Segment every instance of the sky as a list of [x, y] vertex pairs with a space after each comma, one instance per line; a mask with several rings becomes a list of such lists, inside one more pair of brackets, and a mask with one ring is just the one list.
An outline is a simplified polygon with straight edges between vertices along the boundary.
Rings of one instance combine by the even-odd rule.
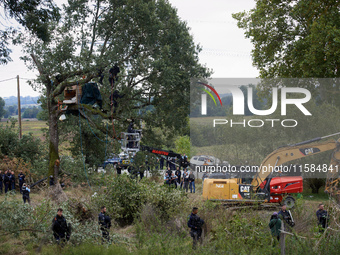
[[[204, 0], [169, 0], [172, 6], [176, 8], [179, 16], [181, 20], [186, 21], [194, 40], [194, 42], [202, 47], [202, 51], [199, 55], [200, 63], [213, 70], [212, 78], [251, 78], [259, 76], [258, 70], [252, 66], [251, 52], [252, 46], [250, 40], [245, 38], [244, 31], [238, 28], [236, 22], [230, 14], [246, 10], [249, 10], [255, 7], [255, 0], [212, 0], [208, 1]], [[11, 47], [12, 51], [11, 57], [13, 61], [6, 65], [0, 65], [0, 97], [17, 96], [17, 83], [16, 76], [19, 75], [20, 79], [20, 96], [38, 96], [39, 92], [33, 90], [27, 83], [27, 79], [34, 79], [38, 72], [29, 71], [21, 59], [20, 61], [21, 49], [18, 45], [17, 47]], [[58, 5], [66, 0], [54, 0]], [[12, 80], [4, 81], [8, 79]]]

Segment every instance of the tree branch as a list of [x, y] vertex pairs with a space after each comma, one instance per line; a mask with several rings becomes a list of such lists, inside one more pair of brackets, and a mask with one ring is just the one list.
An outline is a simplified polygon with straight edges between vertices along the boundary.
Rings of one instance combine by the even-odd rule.
[[97, 1], [97, 3], [96, 8], [97, 8], [96, 12], [95, 19], [92, 32], [92, 40], [90, 49], [88, 58], [90, 58], [92, 54], [96, 35], [96, 31], [98, 19], [99, 9], [100, 5], [100, 1], [98, 0]]
[[45, 73], [43, 68], [40, 62], [35, 56], [33, 53], [31, 54], [30, 54], [34, 62], [37, 67], [41, 77], [42, 77], [43, 82], [47, 85], [45, 86], [50, 86], [50, 80], [48, 75], [46, 74]]
[[93, 78], [96, 76], [92, 74], [88, 74], [86, 78], [80, 81], [78, 81], [66, 82], [57, 87], [52, 93], [53, 97], [55, 97], [59, 95], [63, 92], [66, 87], [68, 87], [76, 85], [80, 85], [84, 84], [88, 82]]

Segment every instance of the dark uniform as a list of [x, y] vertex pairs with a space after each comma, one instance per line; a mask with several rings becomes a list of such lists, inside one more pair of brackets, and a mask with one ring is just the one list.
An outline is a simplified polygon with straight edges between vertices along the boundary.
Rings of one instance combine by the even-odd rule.
[[293, 227], [295, 224], [292, 218], [291, 219], [291, 215], [289, 211], [287, 210], [284, 211], [280, 210], [278, 214], [279, 217], [286, 223], [291, 227]]
[[122, 171], [122, 168], [120, 164], [117, 164], [116, 167], [117, 174], [120, 175]]
[[50, 178], [49, 185], [52, 186], [54, 185], [54, 180], [53, 176], [50, 176]]
[[175, 174], [177, 177], [177, 183], [179, 183], [180, 185], [181, 181], [181, 172], [178, 168], [175, 172]]
[[62, 216], [57, 215], [53, 218], [52, 223], [52, 228], [53, 234], [58, 244], [61, 241], [65, 242], [65, 237], [67, 241], [70, 237], [70, 230], [67, 224], [66, 219]]
[[320, 232], [323, 232], [324, 229], [328, 227], [328, 221], [329, 219], [327, 211], [322, 209], [318, 209], [320, 210], [317, 210], [316, 214], [318, 221], [319, 228], [320, 227], [322, 227], [322, 229], [320, 229]]
[[188, 167], [188, 162], [186, 154], [185, 156], [184, 154], [181, 158], [181, 166], [184, 168]]
[[172, 174], [172, 170], [168, 169], [166, 172], [171, 179]]
[[24, 188], [23, 186], [21, 192], [22, 194], [24, 203], [26, 203], [26, 200], [30, 205], [30, 196], [29, 198], [30, 189], [28, 187], [24, 186]]
[[163, 170], [164, 164], [164, 159], [162, 156], [160, 159], [160, 170]]
[[22, 173], [21, 172], [18, 176], [19, 182], [19, 188], [21, 194], [22, 192], [22, 186], [25, 181], [25, 175]]
[[111, 220], [109, 216], [102, 212], [100, 212], [98, 216], [98, 217], [100, 228], [102, 232], [103, 240], [105, 239], [107, 240], [111, 239], [109, 237], [109, 230], [111, 226]]
[[10, 183], [11, 185], [10, 180], [10, 173], [6, 173], [8, 174], [5, 174], [3, 180], [4, 178], [5, 192], [6, 194], [11, 188]]
[[204, 223], [204, 222], [197, 214], [191, 213], [190, 217], [187, 224], [190, 229], [191, 229], [190, 234], [193, 239], [193, 248], [195, 248], [198, 240], [200, 240], [200, 238], [202, 234], [202, 227]]
[[15, 175], [13, 174], [10, 175], [10, 180], [11, 190], [15, 191]]

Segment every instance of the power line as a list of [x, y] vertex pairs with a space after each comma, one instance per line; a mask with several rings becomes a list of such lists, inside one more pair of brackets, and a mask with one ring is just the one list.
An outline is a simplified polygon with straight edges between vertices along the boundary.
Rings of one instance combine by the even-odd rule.
[[11, 80], [16, 79], [16, 77], [12, 78], [6, 79], [5, 80], [1, 80], [0, 82], [3, 82]]
[[28, 80], [35, 80], [33, 79], [25, 78], [21, 78], [19, 79]]

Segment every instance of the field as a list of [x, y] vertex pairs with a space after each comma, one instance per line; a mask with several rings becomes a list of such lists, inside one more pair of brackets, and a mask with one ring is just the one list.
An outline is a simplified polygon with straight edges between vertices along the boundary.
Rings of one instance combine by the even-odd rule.
[[[23, 135], [27, 134], [32, 133], [35, 138], [39, 138], [44, 141], [45, 140], [44, 133], [41, 129], [48, 128], [47, 123], [46, 121], [40, 121], [36, 119], [22, 119], [22, 133]], [[10, 125], [10, 122], [8, 121], [2, 121], [1, 120], [0, 125]], [[19, 126], [18, 122], [15, 123], [15, 128], [18, 128]]]

